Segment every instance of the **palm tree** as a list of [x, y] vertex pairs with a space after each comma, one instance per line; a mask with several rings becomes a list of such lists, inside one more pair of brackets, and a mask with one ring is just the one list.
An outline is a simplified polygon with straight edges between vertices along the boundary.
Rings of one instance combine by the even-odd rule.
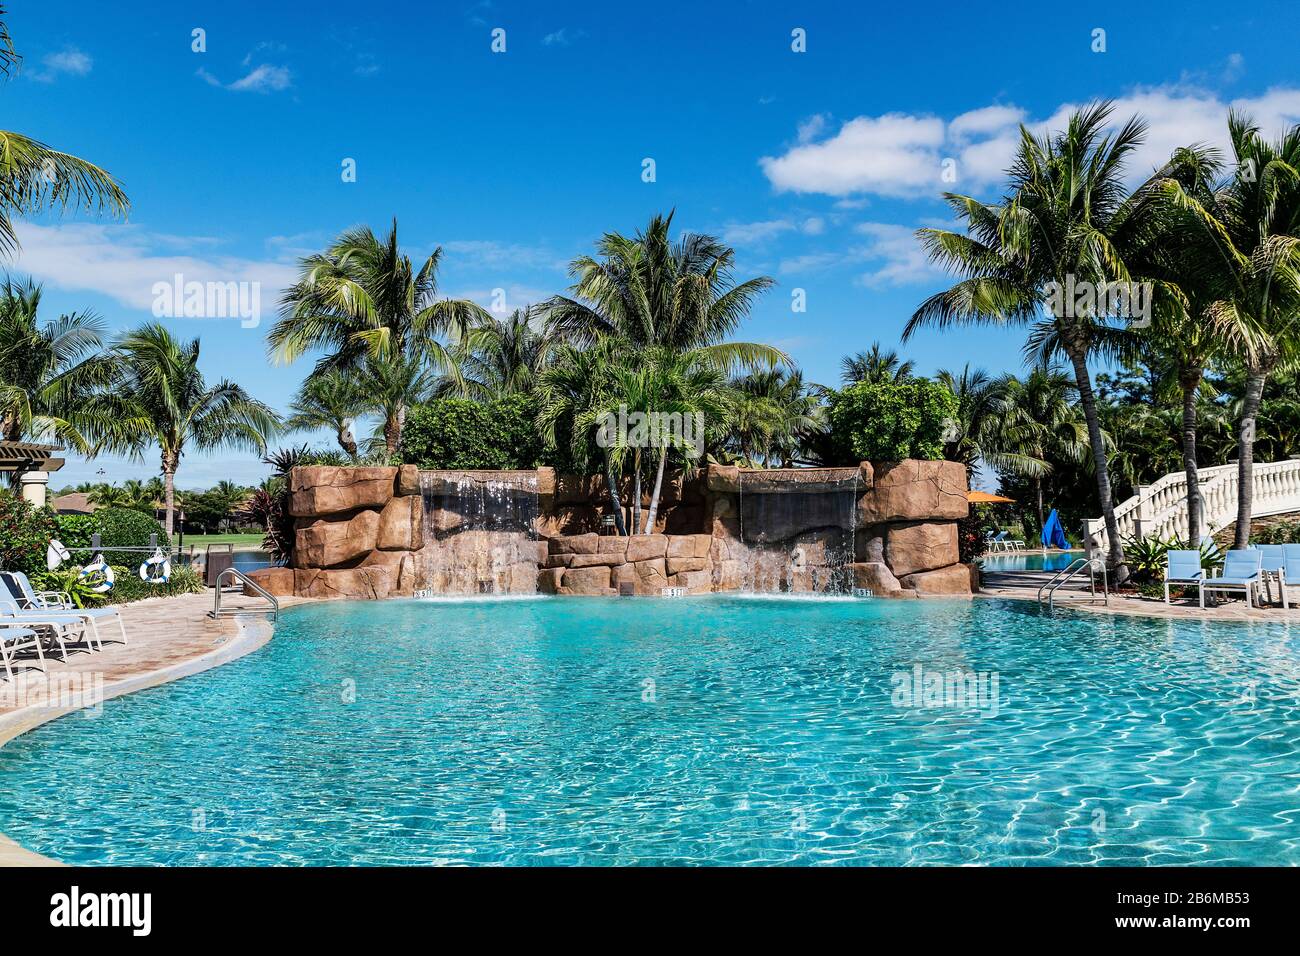
[[630, 350], [656, 346], [682, 351], [698, 351], [699, 357], [728, 372], [737, 366], [752, 367], [792, 364], [781, 350], [761, 344], [725, 341], [751, 309], [758, 297], [775, 283], [770, 277], [762, 276], [732, 284], [733, 250], [713, 237], [687, 233], [675, 244], [670, 238], [673, 213], [653, 216], [646, 228], [633, 237], [608, 232], [597, 245], [597, 257], [583, 256], [573, 261], [569, 272], [576, 280], [572, 288], [573, 297], [554, 296], [543, 305], [550, 333], [555, 340], [586, 346], [603, 336], [618, 336]]
[[58, 441], [85, 455], [92, 450], [82, 430], [91, 423], [86, 403], [91, 390], [111, 380], [114, 366], [102, 353], [102, 322], [89, 311], [65, 316], [41, 325], [38, 315], [42, 294], [41, 286], [6, 279], [0, 290], [0, 440]]
[[1077, 403], [1077, 390], [1070, 377], [1059, 369], [1036, 367], [1022, 380], [1013, 375], [1003, 376], [996, 385], [997, 399], [992, 416], [992, 436], [988, 442], [992, 450], [986, 458], [996, 470], [1030, 479], [1034, 492], [1039, 531], [1044, 527], [1043, 480], [1053, 474], [1059, 467], [1076, 467], [1086, 464], [1088, 449], [1087, 424], [1081, 420]]
[[266, 440], [280, 430], [280, 418], [266, 405], [250, 397], [240, 386], [226, 380], [208, 386], [199, 368], [200, 340], [179, 341], [161, 324], [151, 322], [119, 338], [113, 350], [119, 373], [112, 387], [95, 398], [97, 447], [139, 458], [148, 446], [156, 446], [160, 452], [166, 514], [165, 531], [172, 535], [175, 500], [174, 478], [185, 450], [191, 449], [246, 448], [264, 452]]
[[959, 324], [1032, 324], [1046, 311], [1050, 318], [1040, 324], [1030, 345], [1045, 355], [1059, 350], [1069, 359], [1088, 429], [1100, 504], [1107, 529], [1110, 560], [1120, 581], [1126, 576], [1097, 404], [1088, 368], [1089, 357], [1117, 352], [1115, 318], [1086, 303], [1068, 302], [1059, 292], [1085, 282], [1096, 290], [1134, 281], [1124, 256], [1148, 237], [1157, 204], [1154, 200], [1166, 172], [1161, 171], [1131, 195], [1124, 186], [1123, 166], [1144, 137], [1145, 124], [1133, 117], [1112, 135], [1104, 132], [1114, 107], [1108, 101], [1074, 112], [1064, 131], [1036, 138], [1023, 127], [1005, 198], [992, 206], [969, 197], [945, 193], [945, 199], [968, 228], [966, 233], [930, 228], [917, 231], [931, 258], [966, 276], [954, 286], [927, 299], [909, 320], [902, 337], [905, 342], [922, 327], [948, 328]]
[[373, 456], [381, 452], [387, 461], [399, 451], [407, 410], [411, 407], [428, 400], [433, 393], [437, 380], [436, 375], [417, 358], [367, 362], [357, 383], [358, 391], [365, 396], [368, 404], [380, 414], [380, 422], [375, 435], [366, 447], [367, 454]]
[[353, 431], [354, 420], [374, 407], [373, 403], [359, 387], [355, 377], [336, 370], [330, 370], [318, 375], [310, 375], [302, 384], [290, 408], [291, 415], [284, 424], [288, 430], [313, 430], [327, 427], [333, 429], [340, 448], [353, 459], [357, 458], [358, 447]]
[[913, 360], [901, 361], [898, 353], [894, 350], [883, 350], [878, 342], [873, 342], [869, 352], [860, 351], [841, 360], [842, 384], [849, 385], [858, 382], [866, 382], [876, 384], [884, 382], [899, 382], [911, 377], [916, 366]]
[[87, 494], [87, 502], [103, 508], [135, 508], [138, 499], [132, 488], [110, 484], [100, 484], [93, 487]]
[[996, 415], [999, 409], [1000, 383], [982, 369], [972, 369], [968, 363], [958, 375], [948, 370], [940, 370], [935, 377], [937, 381], [947, 387], [957, 399], [957, 417], [949, 425], [948, 434], [945, 439], [945, 459], [963, 463], [967, 470], [968, 481], [975, 471], [981, 458], [991, 464], [997, 448], [989, 443], [995, 439]]
[[[621, 434], [614, 430], [611, 457], [619, 470], [629, 451], [633, 459], [633, 533], [653, 533], [667, 460], [673, 450], [683, 451], [690, 455], [703, 454], [704, 421], [724, 426], [731, 411], [731, 391], [721, 370], [699, 350], [680, 352], [658, 346], [638, 351], [633, 364], [611, 368], [610, 385], [600, 416], [616, 417], [622, 412], [659, 416], [656, 427], [647, 429], [645, 434]], [[644, 449], [657, 461], [656, 475], [644, 526], [641, 521], [641, 468]], [[661, 416], [673, 416], [684, 425], [679, 432], [668, 426], [670, 419]], [[687, 421], [700, 421], [700, 430], [687, 434]]]
[[1163, 192], [1174, 200], [1168, 215], [1163, 215], [1151, 242], [1133, 258], [1144, 274], [1160, 280], [1163, 291], [1143, 340], [1148, 350], [1147, 365], [1162, 373], [1163, 391], [1176, 391], [1180, 401], [1182, 465], [1186, 476], [1189, 541], [1195, 547], [1202, 537], [1197, 445], [1199, 396], [1208, 366], [1252, 351], [1258, 340], [1251, 327], [1237, 315], [1211, 306], [1231, 290], [1211, 234], [1202, 229], [1200, 217], [1189, 211], [1189, 202], [1206, 209], [1215, 208], [1214, 183], [1221, 170], [1216, 151], [1202, 148], [1179, 149], [1168, 166], [1170, 175]]
[[1238, 438], [1238, 508], [1234, 548], [1248, 546], [1253, 502], [1253, 464], [1256, 418], [1267, 379], [1279, 368], [1300, 358], [1300, 203], [1300, 126], [1291, 127], [1275, 144], [1265, 141], [1251, 119], [1235, 111], [1229, 113], [1229, 137], [1235, 163], [1233, 177], [1210, 197], [1198, 197], [1179, 190], [1174, 195], [1181, 207], [1197, 217], [1215, 254], [1204, 257], [1203, 268], [1220, 270], [1227, 295], [1206, 308], [1206, 315], [1216, 321], [1248, 329], [1253, 337], [1240, 356], [1246, 375]]
[[[389, 233], [382, 241], [366, 226], [345, 231], [325, 252], [301, 259], [298, 282], [284, 292], [280, 316], [267, 337], [274, 362], [292, 362], [311, 349], [327, 350], [316, 366], [317, 374], [331, 370], [354, 372], [366, 364], [415, 362], [460, 380], [460, 371], [454, 358], [438, 337], [445, 333], [462, 337], [473, 323], [490, 319], [487, 312], [469, 300], [437, 298], [437, 272], [442, 253], [438, 247], [416, 271], [409, 257], [400, 252], [396, 218]], [[394, 448], [399, 443], [406, 406], [394, 408], [383, 424]]]
[[[19, 133], [0, 130], [0, 254], [13, 254], [19, 246], [12, 217], [33, 215], [49, 210], [80, 209], [96, 213], [107, 212], [114, 216], [125, 215], [130, 204], [118, 181], [98, 166], [57, 150]], [[7, 80], [19, 67], [22, 59], [16, 52], [4, 20], [5, 10], [0, 4], [0, 72]]]
[[[553, 342], [535, 326], [540, 311], [528, 307], [514, 310], [505, 320], [491, 317], [470, 327], [461, 343], [461, 367], [464, 380], [463, 391], [475, 398], [489, 400], [530, 393], [535, 387], [540, 373], [546, 367]], [[449, 381], [446, 385], [447, 390], [455, 390], [455, 383]]]
[[601, 458], [613, 515], [618, 533], [626, 536], [627, 530], [617, 484], [618, 450], [596, 444], [596, 436], [604, 413], [610, 406], [609, 398], [613, 390], [613, 374], [619, 366], [619, 358], [626, 354], [622, 343], [611, 336], [598, 339], [588, 349], [565, 343], [557, 346], [553, 362], [541, 373], [538, 385], [538, 428], [550, 447], [565, 457], [575, 471], [586, 474], [597, 457]]
[[793, 467], [795, 458], [810, 438], [826, 431], [825, 411], [819, 400], [825, 390], [820, 386], [806, 386], [801, 372], [777, 368], [755, 370], [731, 380], [733, 396], [731, 419], [724, 441], [748, 466], [753, 467], [760, 463], [770, 467], [774, 462], [783, 467]]

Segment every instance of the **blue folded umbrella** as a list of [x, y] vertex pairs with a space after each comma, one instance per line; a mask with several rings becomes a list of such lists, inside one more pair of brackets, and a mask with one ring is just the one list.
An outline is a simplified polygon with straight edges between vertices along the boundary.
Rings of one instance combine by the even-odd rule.
[[1069, 545], [1062, 526], [1056, 509], [1052, 509], [1042, 531], [1041, 540], [1044, 547], [1053, 547], [1064, 550], [1068, 549]]

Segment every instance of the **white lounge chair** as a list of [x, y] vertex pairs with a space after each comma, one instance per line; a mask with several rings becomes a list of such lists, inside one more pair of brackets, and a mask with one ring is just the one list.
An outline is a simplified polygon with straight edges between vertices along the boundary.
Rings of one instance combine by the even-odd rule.
[[115, 619], [120, 631], [122, 644], [128, 644], [124, 623], [119, 610], [115, 608], [77, 608], [67, 593], [54, 591], [36, 592], [26, 574], [22, 572], [0, 572], [0, 577], [20, 610], [31, 611], [53, 611], [78, 615], [90, 621], [97, 641], [102, 646], [103, 641], [98, 631], [98, 621]]
[[0, 655], [8, 680], [12, 682], [14, 676], [12, 666], [15, 654], [30, 647], [35, 649], [43, 669], [44, 657], [39, 637], [36, 631], [28, 627], [0, 622]]
[[0, 624], [9, 624], [36, 629], [38, 632], [47, 631], [62, 653], [65, 661], [67, 657], [67, 645], [84, 643], [93, 651], [97, 642], [102, 649], [93, 620], [75, 613], [44, 610], [40, 611], [22, 611], [13, 601], [0, 599]]

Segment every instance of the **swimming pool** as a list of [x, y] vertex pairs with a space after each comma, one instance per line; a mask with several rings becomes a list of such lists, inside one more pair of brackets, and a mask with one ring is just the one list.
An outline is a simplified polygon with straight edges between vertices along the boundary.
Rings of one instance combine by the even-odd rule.
[[[1060, 613], [1052, 618], [1019, 601], [767, 599], [717, 596], [669, 600], [545, 598], [314, 604], [285, 610], [273, 643], [245, 659], [199, 676], [108, 702], [99, 718], [64, 717], [0, 748], [0, 829], [25, 846], [73, 864], [1300, 864], [1300, 646], [1285, 624], [1221, 624]], [[984, 674], [966, 699], [931, 685], [930, 676]]]
[[982, 556], [981, 561], [985, 569], [991, 571], [1056, 571], [1067, 567], [1075, 560], [1086, 556], [1084, 551], [1050, 552], [1035, 551], [1003, 554], [993, 554]]

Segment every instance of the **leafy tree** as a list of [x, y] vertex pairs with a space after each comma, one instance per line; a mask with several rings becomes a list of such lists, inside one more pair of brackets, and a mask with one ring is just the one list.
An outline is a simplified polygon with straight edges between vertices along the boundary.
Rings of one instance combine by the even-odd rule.
[[112, 380], [113, 364], [102, 355], [103, 323], [89, 311], [65, 316], [42, 324], [37, 317], [43, 292], [40, 286], [6, 279], [0, 290], [0, 439], [11, 441], [47, 441], [64, 443], [84, 455], [92, 449], [83, 431], [90, 423], [86, 402], [93, 389]]
[[879, 342], [873, 342], [869, 352], [860, 351], [852, 356], [846, 356], [841, 360], [842, 382], [847, 385], [859, 382], [867, 382], [873, 384], [892, 381], [900, 381], [911, 377], [916, 364], [911, 360], [902, 361], [896, 350], [883, 350]]
[[401, 452], [403, 461], [427, 469], [530, 469], [543, 463], [544, 447], [535, 424], [536, 400], [528, 395], [515, 395], [484, 403], [458, 398], [438, 398], [413, 408], [404, 431]]
[[958, 410], [956, 397], [945, 385], [924, 379], [913, 379], [897, 382], [871, 384], [862, 381], [830, 394], [828, 414], [832, 441], [841, 465], [863, 460], [889, 462], [910, 458], [936, 460], [944, 457], [945, 437]]
[[298, 282], [284, 293], [281, 316], [267, 336], [274, 362], [292, 362], [311, 349], [326, 350], [314, 371], [366, 372], [390, 388], [382, 430], [390, 452], [398, 447], [410, 395], [397, 386], [404, 381], [410, 387], [429, 371], [442, 373], [460, 382], [459, 364], [438, 337], [448, 332], [462, 337], [472, 324], [490, 318], [482, 308], [467, 300], [438, 298], [437, 274], [442, 252], [436, 248], [417, 271], [398, 245], [397, 221], [382, 241], [366, 226], [344, 232], [325, 252], [301, 259]]
[[732, 406], [730, 422], [724, 437], [725, 448], [747, 467], [779, 465], [792, 468], [812, 438], [826, 433], [825, 410], [820, 400], [826, 390], [820, 386], [805, 384], [801, 372], [779, 368], [755, 370], [731, 380]]
[[1124, 186], [1124, 165], [1144, 137], [1145, 124], [1134, 117], [1113, 133], [1105, 132], [1114, 105], [1104, 101], [1071, 114], [1064, 131], [1035, 138], [1023, 125], [1004, 200], [992, 206], [966, 196], [948, 193], [944, 198], [967, 227], [966, 233], [928, 227], [917, 232], [931, 258], [965, 277], [950, 288], [930, 297], [918, 308], [904, 330], [904, 342], [923, 327], [947, 328], [968, 324], [1036, 324], [1033, 346], [1043, 358], [1061, 352], [1073, 371], [1089, 433], [1099, 500], [1108, 532], [1109, 557], [1121, 581], [1125, 574], [1099, 412], [1088, 367], [1090, 357], [1115, 354], [1124, 337], [1116, 334], [1115, 316], [1081, 297], [1070, 303], [1062, 292], [1083, 283], [1096, 290], [1143, 278], [1130, 272], [1127, 257], [1149, 240], [1159, 209], [1153, 199], [1168, 171], [1160, 171], [1132, 194]]
[[334, 431], [340, 448], [351, 458], [357, 458], [358, 448], [353, 429], [355, 419], [369, 411], [372, 406], [352, 375], [336, 370], [330, 370], [317, 375], [312, 375], [305, 379], [290, 407], [290, 416], [284, 424], [288, 430], [313, 430], [327, 427]]
[[[117, 216], [125, 215], [130, 204], [118, 181], [98, 166], [57, 150], [17, 132], [0, 131], [0, 254], [12, 254], [19, 248], [13, 218], [39, 214], [51, 210], [63, 211], [71, 208]], [[4, 18], [5, 8], [0, 4], [0, 73], [7, 79], [20, 68], [21, 58], [16, 52]]]
[[1200, 196], [1172, 184], [1166, 189], [1186, 211], [1194, 215], [1203, 226], [1210, 250], [1197, 262], [1227, 293], [1204, 311], [1211, 320], [1253, 333], [1240, 352], [1246, 376], [1238, 439], [1238, 512], [1234, 546], [1243, 549], [1249, 541], [1253, 495], [1253, 456], [1258, 411], [1268, 377], [1279, 369], [1300, 360], [1300, 179], [1300, 126], [1292, 127], [1277, 143], [1266, 142], [1250, 119], [1234, 111], [1229, 116], [1229, 136], [1233, 157], [1233, 174], [1228, 182], [1212, 194]]
[[541, 371], [546, 367], [553, 343], [537, 326], [541, 320], [541, 310], [530, 307], [516, 310], [504, 320], [491, 316], [472, 325], [466, 333], [459, 349], [463, 388], [452, 378], [443, 383], [443, 391], [463, 391], [470, 396], [482, 400], [529, 394], [535, 389]]
[[677, 243], [670, 240], [672, 217], [655, 215], [644, 230], [633, 237], [608, 232], [597, 245], [597, 257], [583, 256], [572, 262], [569, 272], [576, 278], [571, 297], [555, 296], [544, 304], [550, 334], [557, 340], [580, 346], [588, 345], [605, 336], [621, 340], [626, 350], [654, 347], [693, 352], [727, 372], [739, 366], [751, 368], [791, 363], [781, 350], [760, 344], [722, 341], [736, 329], [758, 297], [775, 283], [766, 275], [732, 284], [733, 250], [713, 237], [687, 233]]
[[282, 423], [267, 405], [250, 397], [243, 388], [225, 379], [209, 386], [199, 369], [200, 340], [179, 341], [161, 324], [150, 323], [122, 336], [113, 349], [119, 372], [112, 388], [97, 397], [98, 447], [140, 458], [147, 447], [156, 446], [160, 454], [166, 514], [165, 529], [169, 536], [174, 528], [174, 478], [186, 449], [248, 448], [263, 452], [267, 438], [277, 433]]

